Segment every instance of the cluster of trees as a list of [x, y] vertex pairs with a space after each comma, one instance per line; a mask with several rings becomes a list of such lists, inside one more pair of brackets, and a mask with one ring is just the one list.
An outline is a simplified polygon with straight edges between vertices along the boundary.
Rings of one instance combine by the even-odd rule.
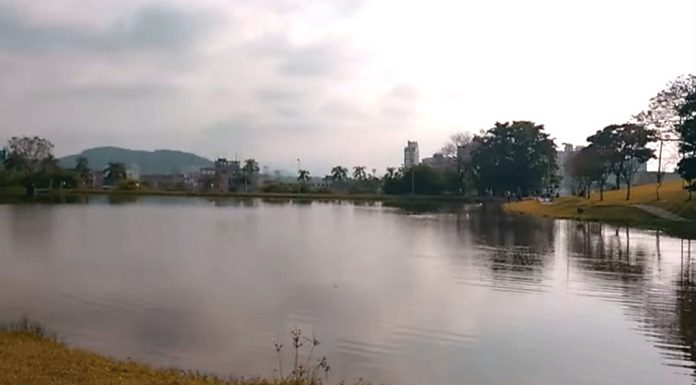
[[[40, 189], [69, 188], [83, 187], [91, 185], [94, 174], [90, 168], [87, 159], [83, 157], [78, 158], [74, 168], [68, 169], [60, 167], [53, 153], [54, 145], [48, 140], [37, 136], [31, 137], [26, 136], [22, 137], [13, 137], [7, 142], [5, 158], [0, 166], [0, 189], [32, 192]], [[109, 163], [104, 172], [105, 183], [115, 185], [126, 180], [126, 170], [125, 165], [118, 163]]]
[[405, 170], [401, 169], [388, 168], [386, 173], [383, 178], [383, 192], [387, 194], [408, 194], [437, 195], [445, 193], [461, 195], [460, 189], [461, 185], [459, 175], [455, 169], [436, 170], [426, 165], [420, 164]]
[[7, 144], [7, 152], [0, 171], [0, 189], [6, 190], [10, 188], [34, 190], [41, 188], [66, 187], [75, 187], [79, 182], [80, 174], [72, 170], [65, 170], [61, 168], [53, 154], [53, 144], [48, 140], [38, 137], [12, 137]]
[[693, 81], [690, 91], [684, 99], [683, 103], [679, 105], [678, 114], [679, 121], [676, 130], [680, 138], [680, 150], [682, 157], [677, 166], [677, 171], [686, 182], [686, 188], [689, 192], [689, 199], [691, 199], [693, 190], [696, 190], [696, 80]]
[[551, 192], [558, 188], [558, 171], [556, 146], [553, 139], [544, 131], [544, 127], [529, 121], [515, 121], [511, 123], [496, 123], [494, 127], [483, 133], [473, 138], [470, 158], [464, 161], [467, 166], [465, 176], [469, 174], [479, 194], [486, 194], [500, 196], [510, 194], [521, 196]]
[[656, 131], [639, 124], [631, 123], [617, 125], [609, 125], [586, 139], [590, 144], [577, 153], [568, 163], [568, 173], [575, 179], [579, 191], [588, 196], [594, 185], [600, 192], [600, 199], [603, 199], [603, 194], [611, 175], [615, 176], [616, 188], [620, 188], [622, 182], [627, 186], [626, 200], [630, 199], [632, 182], [641, 165], [655, 157], [655, 151], [647, 146], [656, 141], [657, 136]]
[[589, 144], [570, 159], [566, 170], [576, 184], [576, 191], [588, 196], [591, 190], [598, 189], [602, 200], [604, 191], [613, 180], [612, 187], [621, 188], [623, 183], [626, 187], [626, 200], [630, 199], [633, 180], [641, 165], [652, 159], [658, 159], [656, 199], [660, 199], [659, 193], [664, 174], [663, 160], [663, 149], [666, 143], [677, 142], [679, 149], [677, 171], [686, 182], [686, 187], [690, 192], [696, 189], [696, 131], [696, 124], [693, 119], [696, 114], [696, 75], [687, 75], [680, 77], [669, 83], [666, 88], [651, 99], [647, 109], [634, 116], [633, 122], [616, 125], [609, 125], [587, 138]]
[[[376, 175], [376, 169], [367, 174], [365, 166], [355, 166], [351, 175], [348, 169], [342, 166], [335, 166], [324, 179], [335, 186], [350, 185], [349, 192], [368, 193], [436, 195], [440, 194], [463, 195], [524, 195], [551, 191], [558, 187], [558, 179], [555, 144], [548, 134], [544, 132], [544, 127], [529, 121], [515, 121], [503, 123], [497, 123], [490, 129], [473, 136], [467, 133], [459, 133], [452, 135], [442, 148], [440, 154], [444, 157], [446, 166], [435, 169], [423, 164], [408, 168], [389, 167], [381, 178]], [[304, 170], [300, 170], [298, 180], [302, 180]]]
[[[529, 121], [496, 122], [493, 127], [474, 135], [459, 133], [451, 136], [440, 152], [446, 161], [446, 167], [431, 168], [423, 164], [408, 168], [388, 168], [381, 178], [373, 168], [370, 173], [365, 166], [356, 166], [351, 169], [338, 165], [332, 168], [330, 174], [324, 177], [324, 182], [333, 189], [350, 193], [486, 195], [503, 196], [551, 193], [557, 191], [560, 183], [555, 142], [540, 124]], [[633, 122], [606, 126], [587, 138], [589, 145], [574, 155], [564, 166], [574, 182], [576, 191], [588, 196], [593, 189], [599, 190], [601, 200], [605, 189], [627, 187], [626, 199], [630, 199], [632, 183], [641, 165], [654, 158], [658, 158], [658, 197], [662, 174], [663, 147], [665, 143], [678, 142], [679, 152], [678, 172], [685, 181], [685, 187], [691, 192], [696, 190], [696, 76], [688, 75], [676, 79], [652, 99], [647, 109], [634, 117]], [[93, 174], [85, 158], [78, 159], [75, 169], [65, 170], [60, 168], [53, 154], [53, 145], [47, 140], [36, 137], [10, 138], [4, 171], [0, 172], [0, 187], [11, 185], [45, 187], [90, 185]], [[248, 184], [255, 184], [260, 165], [253, 159], [247, 159], [241, 169], [238, 182], [246, 192]], [[126, 180], [125, 165], [111, 162], [104, 171], [105, 184], [115, 185]], [[311, 191], [310, 173], [306, 170], [298, 170], [296, 191]]]

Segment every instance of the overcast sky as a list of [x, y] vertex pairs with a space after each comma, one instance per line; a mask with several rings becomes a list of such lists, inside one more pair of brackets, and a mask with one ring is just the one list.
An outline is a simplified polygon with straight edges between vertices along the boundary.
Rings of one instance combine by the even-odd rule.
[[573, 1], [543, 0], [429, 1], [315, 0], [218, 0], [176, 1], [126, 0], [0, 0], [0, 142], [13, 135], [41, 135], [55, 142], [57, 155], [75, 153], [89, 147], [111, 145], [142, 149], [170, 148], [194, 152], [207, 157], [256, 157], [262, 165], [294, 170], [297, 157], [315, 175], [324, 175], [332, 165], [363, 165], [380, 169], [403, 162], [403, 147], [408, 139], [419, 141], [422, 156], [436, 152], [451, 132], [487, 129], [496, 121], [531, 120], [544, 124], [558, 142], [582, 143], [589, 134], [605, 125], [624, 122], [647, 105], [648, 99], [677, 75], [696, 72], [696, 0], [595, 0]]

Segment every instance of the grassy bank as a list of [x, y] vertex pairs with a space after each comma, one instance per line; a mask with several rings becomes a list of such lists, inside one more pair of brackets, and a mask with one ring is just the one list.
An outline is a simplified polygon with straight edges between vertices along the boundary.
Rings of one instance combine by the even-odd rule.
[[19, 327], [6, 327], [0, 331], [0, 384], [15, 385], [33, 385], [40, 384], [63, 385], [175, 385], [273, 385], [308, 384], [310, 382], [289, 380], [284, 381], [259, 379], [255, 380], [234, 380], [226, 381], [213, 377], [173, 370], [155, 369], [138, 363], [117, 361], [95, 354], [67, 347], [55, 339], [46, 335], [40, 327], [26, 324]]
[[[657, 229], [661, 229], [672, 235], [689, 238], [696, 238], [696, 201], [688, 201], [688, 193], [683, 191], [681, 181], [674, 181], [663, 184], [660, 190], [660, 200], [656, 199], [656, 185], [652, 184], [639, 186], [632, 188], [631, 199], [626, 201], [626, 189], [604, 192], [604, 199], [600, 200], [600, 193], [592, 193], [590, 200], [577, 197], [565, 197], [557, 199], [552, 204], [543, 204], [536, 200], [508, 203], [504, 205], [504, 209], [509, 212], [542, 216], [565, 219], [600, 221], [636, 227]], [[689, 222], [675, 222], [658, 218], [632, 206], [635, 205], [650, 205], [662, 208], [690, 220]]]

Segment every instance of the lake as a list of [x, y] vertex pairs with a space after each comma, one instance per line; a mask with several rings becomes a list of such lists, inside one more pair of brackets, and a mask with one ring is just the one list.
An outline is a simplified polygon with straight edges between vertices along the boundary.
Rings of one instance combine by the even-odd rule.
[[596, 224], [507, 215], [494, 206], [406, 207], [330, 202], [148, 198], [117, 200], [106, 197], [94, 197], [72, 204], [0, 205], [0, 319], [10, 321], [26, 316], [43, 324], [68, 344], [118, 358], [209, 372], [224, 376], [275, 376], [279, 367], [273, 340], [282, 339], [285, 373], [291, 365], [290, 331], [296, 327], [322, 341], [313, 354], [316, 359], [325, 356], [331, 366], [329, 382], [364, 380], [395, 385], [486, 384], [636, 384], [694, 384], [696, 349], [696, 276], [690, 243], [651, 232]]

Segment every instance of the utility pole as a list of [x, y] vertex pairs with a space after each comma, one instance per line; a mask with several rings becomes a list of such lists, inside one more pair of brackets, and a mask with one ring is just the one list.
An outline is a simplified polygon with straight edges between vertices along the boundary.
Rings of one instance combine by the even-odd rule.
[[[300, 165], [300, 158], [297, 158], [297, 162], [298, 178], [299, 180], [301, 168]], [[298, 184], [298, 193], [301, 193], [301, 188], [304, 181], [302, 180], [300, 180]]]

